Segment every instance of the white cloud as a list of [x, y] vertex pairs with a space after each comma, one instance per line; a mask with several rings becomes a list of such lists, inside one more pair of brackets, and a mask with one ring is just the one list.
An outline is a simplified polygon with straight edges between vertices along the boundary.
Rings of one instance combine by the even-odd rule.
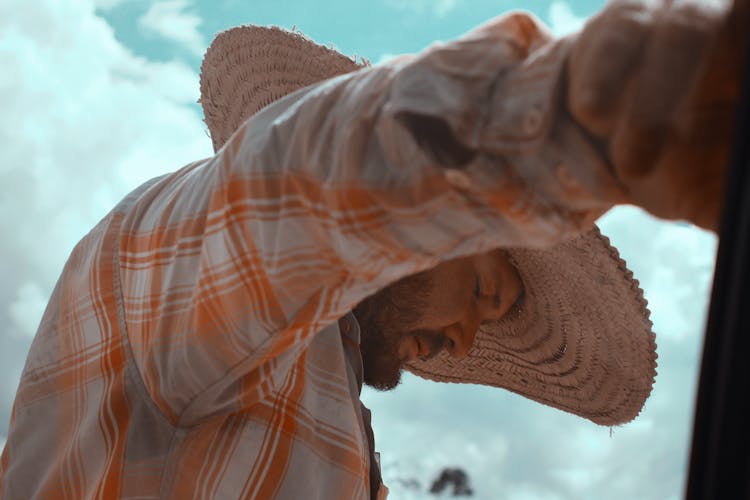
[[48, 300], [48, 296], [37, 283], [31, 282], [26, 282], [21, 285], [17, 291], [17, 295], [15, 299], [8, 307], [8, 315], [11, 321], [9, 334], [19, 333], [29, 338], [33, 338], [45, 308]]
[[586, 17], [582, 16], [576, 16], [573, 12], [569, 3], [564, 0], [554, 0], [551, 4], [549, 10], [550, 28], [556, 36], [563, 36], [579, 30], [586, 21]]
[[457, 0], [437, 0], [433, 2], [433, 10], [434, 14], [438, 17], [442, 17], [447, 14], [451, 11], [457, 6], [458, 2]]
[[427, 13], [439, 18], [444, 17], [458, 6], [460, 0], [385, 0], [385, 4], [396, 9], [409, 11], [417, 15], [422, 15]]
[[122, 4], [133, 0], [94, 0], [94, 4], [96, 8], [100, 10], [107, 11], [112, 9]]
[[194, 104], [199, 96], [198, 74], [180, 62], [155, 63], [135, 56], [115, 39], [112, 28], [96, 14], [93, 1], [39, 0], [21, 4], [0, 17], [0, 48], [4, 66], [0, 75], [0, 182], [0, 230], [5, 236], [0, 243], [0, 323], [6, 326], [0, 332], [0, 429], [5, 430], [16, 385], [30, 341], [29, 333], [38, 325], [43, 307], [74, 244], [131, 189], [147, 179], [211, 154], [211, 146]]
[[184, 46], [196, 55], [201, 56], [207, 47], [205, 39], [198, 29], [203, 20], [199, 16], [188, 11], [191, 3], [187, 0], [166, 0], [153, 3], [145, 14], [138, 20], [138, 24], [144, 31], [155, 34]]

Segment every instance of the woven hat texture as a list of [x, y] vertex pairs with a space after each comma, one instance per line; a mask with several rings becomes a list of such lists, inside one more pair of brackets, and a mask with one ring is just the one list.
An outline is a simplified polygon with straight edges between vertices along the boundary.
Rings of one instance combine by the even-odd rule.
[[267, 105], [293, 91], [324, 80], [359, 69], [362, 65], [332, 49], [314, 43], [301, 34], [277, 28], [243, 26], [220, 33], [211, 44], [203, 61], [201, 69], [201, 103], [204, 110], [205, 120], [209, 128], [215, 150], [219, 149], [245, 120]]

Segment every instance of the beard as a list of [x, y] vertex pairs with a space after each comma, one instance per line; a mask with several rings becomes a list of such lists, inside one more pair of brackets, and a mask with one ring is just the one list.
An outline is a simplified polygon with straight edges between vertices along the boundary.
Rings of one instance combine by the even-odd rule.
[[378, 390], [391, 390], [398, 386], [405, 363], [400, 357], [398, 352], [401, 339], [409, 330], [409, 325], [415, 324], [422, 314], [428, 302], [429, 279], [425, 273], [419, 273], [402, 279], [362, 301], [353, 312], [359, 324], [361, 333], [360, 348], [363, 364], [363, 379], [364, 383]]
[[395, 388], [400, 384], [403, 364], [398, 355], [398, 346], [400, 335], [394, 332], [386, 332], [379, 326], [370, 321], [360, 323], [361, 338], [360, 347], [363, 365], [363, 377], [364, 383], [378, 390], [387, 391]]

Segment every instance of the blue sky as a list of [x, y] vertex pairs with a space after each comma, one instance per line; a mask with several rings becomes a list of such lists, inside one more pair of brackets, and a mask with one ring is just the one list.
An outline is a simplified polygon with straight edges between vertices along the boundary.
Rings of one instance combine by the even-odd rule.
[[114, 28], [116, 37], [136, 54], [155, 60], [167, 60], [177, 57], [197, 66], [202, 54], [202, 50], [192, 51], [190, 43], [165, 43], [141, 20], [156, 5], [169, 6], [160, 8], [162, 23], [179, 26], [191, 17], [197, 21], [195, 28], [206, 43], [217, 32], [239, 24], [273, 24], [289, 28], [295, 26], [309, 36], [323, 43], [333, 43], [343, 52], [361, 54], [375, 61], [384, 53], [416, 52], [435, 40], [447, 40], [494, 16], [512, 9], [524, 8], [532, 11], [549, 23], [551, 19], [551, 4], [556, 3], [552, 16], [557, 12], [557, 22], [565, 22], [558, 12], [565, 11], [581, 19], [596, 11], [604, 3], [599, 0], [576, 1], [575, 6], [566, 3], [537, 0], [522, 2], [511, 0], [337, 0], [318, 2], [294, 0], [255, 0], [251, 1], [227, 0], [212, 2], [192, 2], [185, 0], [159, 2], [114, 0], [113, 2], [103, 2], [98, 11]]
[[[422, 0], [317, 1], [287, 0], [164, 0], [31, 0], [23, 3], [0, 0], [0, 110], [0, 232], [6, 236], [0, 243], [0, 439], [1, 446], [23, 361], [49, 294], [72, 247], [125, 193], [145, 180], [212, 153], [198, 105], [198, 71], [203, 52], [216, 32], [238, 24], [274, 24], [297, 28], [321, 43], [332, 43], [343, 52], [377, 61], [394, 54], [417, 51], [436, 40], [448, 40], [499, 13], [523, 7], [534, 12], [560, 35], [575, 30], [602, 5], [602, 1]], [[654, 390], [643, 412], [633, 423], [610, 430], [495, 389], [437, 384], [410, 377], [393, 393], [364, 392], [363, 398], [371, 410], [385, 477], [394, 498], [426, 498], [429, 481], [445, 466], [464, 466], [479, 499], [676, 499], [682, 496], [699, 356], [716, 243], [713, 236], [684, 224], [659, 222], [630, 206], [612, 211], [599, 222], [640, 279], [652, 311], [659, 352], [659, 373]], [[420, 487], [408, 487], [406, 479], [416, 479]]]

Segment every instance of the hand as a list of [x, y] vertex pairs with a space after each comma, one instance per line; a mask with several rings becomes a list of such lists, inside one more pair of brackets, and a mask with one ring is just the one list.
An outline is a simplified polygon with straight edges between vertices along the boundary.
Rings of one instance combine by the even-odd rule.
[[750, 0], [736, 0], [731, 9], [709, 8], [698, 1], [615, 0], [589, 22], [577, 38], [568, 62], [567, 106], [571, 115], [601, 148], [631, 201], [657, 216], [670, 219], [686, 219], [702, 227], [716, 231], [720, 220], [725, 173], [733, 136], [733, 127], [738, 101], [743, 62], [744, 33], [747, 29]]

